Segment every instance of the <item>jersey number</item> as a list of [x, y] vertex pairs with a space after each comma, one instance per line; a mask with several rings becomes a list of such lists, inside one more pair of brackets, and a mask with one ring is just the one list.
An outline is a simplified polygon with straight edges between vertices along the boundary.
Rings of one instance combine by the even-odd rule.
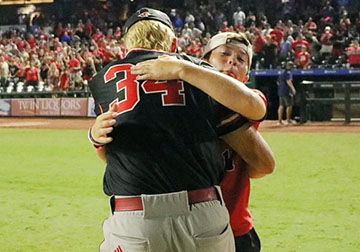
[[[118, 104], [118, 113], [121, 114], [133, 110], [139, 101], [140, 101], [139, 88], [140, 83], [136, 79], [136, 75], [130, 75], [130, 69], [133, 64], [124, 64], [122, 65], [117, 65], [110, 67], [107, 71], [104, 76], [105, 83], [108, 83], [116, 78], [118, 73], [123, 73], [123, 77], [118, 81], [116, 82], [116, 86], [117, 92], [124, 90], [125, 98], [121, 101], [117, 98], [108, 105], [111, 107], [116, 103]], [[142, 88], [145, 94], [161, 93], [162, 101], [162, 106], [185, 106], [185, 98], [183, 81], [178, 80], [164, 81], [153, 81], [147, 80], [142, 83]]]

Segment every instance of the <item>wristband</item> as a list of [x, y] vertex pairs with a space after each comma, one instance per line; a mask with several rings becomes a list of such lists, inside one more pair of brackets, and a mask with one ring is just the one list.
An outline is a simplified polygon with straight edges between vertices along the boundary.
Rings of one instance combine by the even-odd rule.
[[94, 146], [96, 148], [103, 147], [101, 146], [105, 145], [97, 141], [92, 137], [91, 130], [93, 128], [89, 128], [88, 133], [88, 139]]

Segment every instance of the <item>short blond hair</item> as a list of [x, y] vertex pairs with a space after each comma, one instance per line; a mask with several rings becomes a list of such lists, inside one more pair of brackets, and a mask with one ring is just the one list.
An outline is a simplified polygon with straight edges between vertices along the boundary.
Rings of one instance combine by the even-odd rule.
[[128, 51], [134, 48], [140, 48], [160, 50], [164, 51], [171, 52], [172, 45], [175, 38], [175, 34], [169, 27], [162, 23], [158, 21], [152, 20], [145, 20], [136, 23], [130, 27], [124, 38], [125, 47]]

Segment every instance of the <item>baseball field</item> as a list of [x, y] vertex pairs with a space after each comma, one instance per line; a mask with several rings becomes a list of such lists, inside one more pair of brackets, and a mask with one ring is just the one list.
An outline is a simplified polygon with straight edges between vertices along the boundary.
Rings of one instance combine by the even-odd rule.
[[[47, 119], [18, 124], [0, 119], [0, 251], [7, 252], [25, 251], [72, 252], [97, 251], [102, 238], [102, 223], [109, 213], [108, 200], [102, 191], [102, 178], [105, 165], [97, 158], [94, 149], [88, 144], [86, 127], [92, 122], [88, 120], [82, 125], [76, 123], [72, 126], [62, 121], [55, 121], [54, 127], [47, 127]], [[252, 185], [251, 207], [256, 229], [262, 239], [262, 252], [351, 252], [360, 251], [360, 126], [339, 132], [335, 130], [324, 130], [312, 131], [307, 128], [294, 130], [290, 129], [264, 129], [263, 134], [275, 153], [276, 159], [276, 169], [275, 173], [263, 179], [253, 180]]]

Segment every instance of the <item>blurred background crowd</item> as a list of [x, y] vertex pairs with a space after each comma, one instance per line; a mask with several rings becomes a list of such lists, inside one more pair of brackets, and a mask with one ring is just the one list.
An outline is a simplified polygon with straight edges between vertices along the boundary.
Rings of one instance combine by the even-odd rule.
[[196, 57], [201, 57], [203, 49], [210, 37], [217, 33], [226, 31], [245, 32], [253, 45], [254, 52], [253, 69], [272, 69], [283, 68], [286, 62], [293, 61], [298, 68], [347, 68], [360, 67], [360, 49], [359, 45], [360, 19], [360, 1], [350, 0], [297, 0], [207, 1], [146, 1], [126, 0], [110, 1], [80, 0], [76, 1], [58, 0], [51, 4], [24, 6], [21, 12], [18, 7], [0, 7], [0, 24], [7, 29], [0, 29], [0, 92], [46, 91], [69, 90], [87, 90], [87, 83], [95, 73], [111, 61], [125, 57], [126, 53], [122, 39], [123, 33], [123, 26], [127, 18], [137, 9], [145, 6], [161, 9], [171, 17], [178, 39], [178, 50]]

